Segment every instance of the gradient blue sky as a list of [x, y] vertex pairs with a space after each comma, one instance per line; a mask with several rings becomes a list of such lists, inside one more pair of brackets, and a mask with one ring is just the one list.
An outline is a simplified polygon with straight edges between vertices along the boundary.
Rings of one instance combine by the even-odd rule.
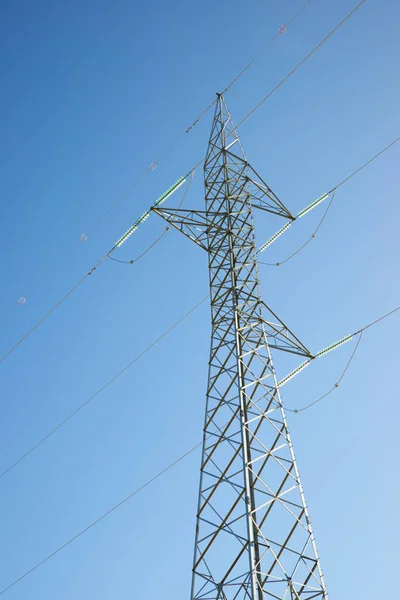
[[[301, 0], [281, 2], [271, 0], [137, 3], [120, 0], [49, 1], [3, 0], [0, 9], [0, 56], [2, 72], [0, 164], [1, 324], [0, 351], [5, 352], [106, 252], [139, 214], [205, 153], [211, 113], [188, 135], [180, 135], [224, 86], [302, 5]], [[205, 304], [48, 442], [0, 481], [0, 589], [9, 583], [201, 439], [209, 344], [209, 308]], [[367, 332], [340, 390], [314, 409], [288, 418], [327, 584], [332, 599], [349, 600], [393, 597], [398, 565], [398, 385], [397, 381], [399, 321], [397, 315]], [[135, 267], [107, 262], [0, 366], [0, 467], [2, 471], [207, 293], [206, 255], [177, 233], [172, 232]], [[240, 135], [250, 161], [293, 213], [317, 198], [399, 134], [399, 4], [392, 0], [368, 0], [350, 21], [241, 127]], [[319, 235], [301, 254], [281, 268], [260, 267], [263, 297], [313, 351], [358, 328], [399, 304], [398, 167], [400, 148], [396, 146], [341, 189]], [[189, 592], [200, 453], [196, 453], [3, 596], [12, 600], [148, 598], [188, 598]], [[237, 122], [356, 4], [348, 0], [314, 0], [288, 31], [273, 44], [226, 97]], [[351, 352], [350, 345], [314, 365], [282, 390], [284, 403], [294, 408], [315, 399], [335, 383]], [[272, 262], [289, 254], [310, 235], [322, 212], [316, 210], [279, 240], [263, 258]], [[76, 240], [178, 136], [179, 143], [152, 173], [79, 245]], [[118, 258], [131, 259], [163, 230], [163, 223], [153, 216], [119, 253]], [[198, 170], [185, 206], [202, 207], [202, 172]], [[56, 261], [58, 266], [23, 306], [16, 304]], [[261, 244], [276, 225], [257, 218], [257, 239]], [[286, 363], [277, 354], [275, 364], [278, 374], [285, 375]]]

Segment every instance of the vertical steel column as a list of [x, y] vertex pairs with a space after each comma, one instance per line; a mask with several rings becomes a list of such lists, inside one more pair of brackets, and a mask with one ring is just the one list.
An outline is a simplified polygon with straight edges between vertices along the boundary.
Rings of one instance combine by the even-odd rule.
[[[251, 461], [251, 454], [248, 430], [246, 426], [247, 418], [247, 407], [243, 391], [245, 386], [241, 362], [242, 346], [239, 332], [241, 327], [240, 316], [240, 310], [238, 306], [238, 289], [236, 273], [235, 248], [235, 238], [232, 232], [232, 211], [229, 184], [229, 174], [226, 150], [226, 137], [224, 127], [221, 132], [222, 150], [225, 178], [225, 198], [227, 213], [227, 225], [229, 244], [229, 253], [233, 308], [235, 316], [236, 360], [237, 364], [240, 414], [241, 418], [241, 437], [243, 449], [243, 470], [244, 474], [248, 540], [249, 563], [252, 598], [258, 598], [262, 600], [262, 594], [257, 567], [260, 558], [257, 533], [255, 529], [255, 523], [252, 517], [256, 508], [255, 504], [252, 472], [249, 468]], [[220, 105], [220, 113], [223, 114], [223, 101], [220, 95], [218, 101]], [[251, 205], [247, 204], [248, 208], [251, 213]]]

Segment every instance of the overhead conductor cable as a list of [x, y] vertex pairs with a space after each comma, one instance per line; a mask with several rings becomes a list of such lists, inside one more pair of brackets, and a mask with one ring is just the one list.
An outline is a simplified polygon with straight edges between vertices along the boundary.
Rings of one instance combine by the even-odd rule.
[[[203, 440], [196, 445], [171, 464], [149, 480], [142, 486], [133, 492], [97, 519], [91, 523], [47, 556], [21, 575], [0, 591], [0, 595], [2, 595], [41, 566], [90, 529], [139, 492], [186, 457], [203, 444]], [[400, 305], [396, 308], [380, 317], [362, 328], [357, 332], [353, 336], [358, 334], [373, 326], [379, 322], [400, 310]], [[332, 346], [337, 347], [349, 339], [348, 335]], [[307, 366], [310, 361], [307, 361], [294, 370], [298, 372]], [[281, 385], [289, 380], [288, 378], [294, 376], [294, 371], [281, 381]], [[320, 401], [322, 397], [308, 406], [305, 409]], [[351, 358], [343, 373], [342, 378], [346, 371], [351, 360]], [[300, 410], [285, 409], [294, 412], [300, 412]], [[333, 349], [331, 345], [324, 350]], [[199, 304], [206, 299], [205, 297]], [[360, 336], [358, 343], [362, 337]]]
[[[243, 118], [237, 126], [237, 128], [245, 122], [265, 101], [268, 98], [286, 81], [333, 35], [361, 6], [367, 0], [362, 0], [320, 43], [277, 85], [270, 93]], [[77, 284], [45, 315], [4, 355], [0, 359], [0, 363], [35, 330], [76, 288], [88, 275], [92, 274], [98, 265], [96, 266]], [[357, 170], [357, 172], [393, 145], [400, 140], [400, 138], [397, 138], [377, 155], [362, 167]], [[266, 243], [263, 248], [264, 249], [269, 245], [284, 232], [279, 230], [277, 237], [273, 236], [273, 240]], [[116, 244], [99, 262], [99, 264], [117, 248]], [[194, 168], [196, 168], [203, 162], [202, 158]], [[354, 173], [340, 184], [341, 185], [356, 173]], [[290, 224], [286, 224], [282, 229], [286, 230]], [[135, 232], [133, 230], [130, 235]], [[178, 185], [181, 180], [178, 180]], [[170, 191], [175, 191], [175, 189]]]
[[[0, 364], [26, 339], [75, 291], [88, 277], [94, 273], [97, 269], [118, 247], [122, 246], [125, 242], [137, 229], [143, 222], [145, 222], [150, 214], [150, 210], [148, 210], [136, 221], [116, 243], [95, 265], [92, 269], [88, 272], [55, 304], [48, 310], [46, 314], [29, 329], [4, 355], [0, 357]], [[158, 206], [164, 202], [169, 197], [184, 183], [189, 175], [184, 176], [179, 179], [159, 197], [153, 206]]]

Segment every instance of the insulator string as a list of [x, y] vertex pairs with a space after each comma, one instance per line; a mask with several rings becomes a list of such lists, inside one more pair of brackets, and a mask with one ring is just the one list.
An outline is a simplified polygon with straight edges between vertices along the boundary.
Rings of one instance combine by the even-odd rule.
[[326, 209], [315, 230], [307, 240], [304, 244], [303, 244], [294, 252], [284, 259], [276, 263], [269, 263], [259, 260], [259, 263], [265, 265], [278, 267], [287, 262], [302, 251], [316, 236], [326, 217], [331, 207], [334, 198], [336, 193], [336, 188], [332, 194], [330, 200]]
[[363, 332], [361, 331], [358, 338], [357, 342], [347, 363], [344, 369], [339, 378], [332, 388], [325, 393], [314, 401], [300, 408], [296, 409], [292, 409], [285, 406], [284, 407], [285, 410], [296, 414], [304, 411], [312, 407], [320, 402], [327, 397], [338, 388], [346, 373], [347, 372], [360, 344]]
[[[271, 263], [259, 260], [259, 263], [268, 266], [278, 267], [284, 264], [290, 260], [304, 249], [315, 237], [323, 223], [331, 206], [338, 189], [366, 167], [369, 165], [393, 146], [400, 141], [400, 137], [397, 137], [381, 150], [355, 170], [347, 177], [331, 189], [325, 196], [331, 195], [331, 197], [328, 206], [323, 215], [316, 229], [307, 240], [307, 241], [300, 246], [296, 251], [284, 259], [273, 263]], [[305, 211], [300, 211], [299, 215], [293, 220], [297, 220], [298, 216]], [[259, 249], [259, 253], [265, 244]]]

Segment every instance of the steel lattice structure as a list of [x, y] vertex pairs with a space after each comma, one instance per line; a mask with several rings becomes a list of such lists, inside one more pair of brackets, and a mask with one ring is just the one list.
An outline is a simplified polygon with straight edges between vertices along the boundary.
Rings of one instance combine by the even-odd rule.
[[212, 324], [212, 334], [196, 531], [191, 600], [328, 600], [296, 462], [270, 353], [273, 348], [310, 357], [310, 352], [261, 300], [252, 209], [257, 208], [279, 216], [289, 222], [294, 218], [247, 161], [223, 97], [219, 94], [204, 167], [206, 211], [155, 208], [157, 213], [208, 252]]

